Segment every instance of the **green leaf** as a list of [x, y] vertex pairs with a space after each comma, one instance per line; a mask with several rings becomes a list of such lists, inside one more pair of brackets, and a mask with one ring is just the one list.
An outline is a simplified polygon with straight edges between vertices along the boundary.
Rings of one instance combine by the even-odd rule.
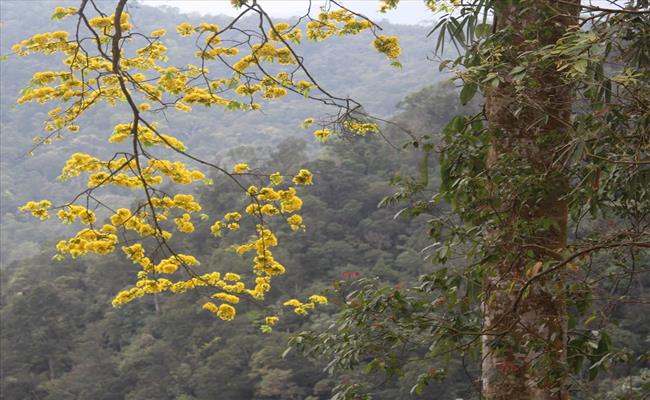
[[587, 68], [588, 64], [588, 60], [586, 59], [580, 59], [573, 65], [573, 69], [579, 73], [583, 74], [586, 73]]
[[485, 23], [481, 23], [476, 26], [476, 36], [479, 37], [484, 37], [489, 36], [492, 32], [493, 28], [492, 24]]
[[462, 105], [467, 105], [472, 99], [476, 93], [479, 86], [475, 83], [465, 83], [460, 93], [460, 100]]

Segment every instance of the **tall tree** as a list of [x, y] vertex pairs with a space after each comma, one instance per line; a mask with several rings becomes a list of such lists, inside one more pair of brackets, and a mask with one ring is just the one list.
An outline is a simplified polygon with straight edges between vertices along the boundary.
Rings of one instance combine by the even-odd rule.
[[[485, 85], [485, 112], [490, 144], [486, 165], [487, 174], [509, 178], [490, 183], [485, 201], [494, 212], [497, 219], [490, 229], [489, 239], [493, 247], [488, 253], [490, 271], [485, 278], [486, 299], [484, 305], [485, 332], [482, 342], [482, 373], [483, 395], [489, 399], [567, 399], [565, 384], [567, 345], [567, 320], [562, 271], [530, 283], [524, 295], [512, 288], [521, 286], [521, 278], [528, 275], [531, 262], [536, 274], [543, 264], [555, 261], [566, 249], [568, 215], [567, 196], [569, 192], [568, 176], [557, 156], [558, 149], [568, 144], [574, 95], [573, 86], [557, 73], [555, 60], [549, 58], [530, 65], [526, 85], [518, 84], [512, 76], [504, 76], [498, 86]], [[525, 54], [556, 43], [571, 28], [576, 26], [580, 1], [512, 1], [496, 2], [494, 11], [495, 31], [500, 37], [496, 43], [503, 48], [501, 62], [520, 67]], [[525, 183], [513, 178], [525, 175]]]

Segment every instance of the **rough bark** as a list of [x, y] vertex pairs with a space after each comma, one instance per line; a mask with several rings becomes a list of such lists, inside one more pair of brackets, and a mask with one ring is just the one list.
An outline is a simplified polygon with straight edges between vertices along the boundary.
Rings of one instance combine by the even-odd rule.
[[[566, 245], [568, 205], [563, 197], [567, 192], [568, 182], [556, 160], [556, 148], [566, 141], [573, 99], [571, 87], [562, 82], [553, 64], [530, 66], [527, 79], [540, 84], [527, 85], [523, 91], [516, 92], [514, 83], [506, 81], [495, 88], [485, 88], [486, 114], [491, 135], [491, 147], [488, 159], [488, 170], [500, 168], [499, 163], [506, 159], [539, 180], [540, 188], [532, 198], [529, 187], [512, 187], [513, 196], [496, 201], [501, 222], [494, 228], [495, 252], [500, 257], [491, 266], [494, 272], [485, 280], [485, 289], [489, 295], [483, 306], [485, 334], [482, 341], [483, 352], [482, 369], [483, 396], [489, 400], [552, 400], [568, 400], [565, 378], [567, 334], [565, 301], [562, 295], [563, 280], [562, 271], [534, 281], [524, 292], [520, 290], [531, 276], [531, 259], [521, 255], [532, 252], [534, 262], [539, 267], [555, 259]], [[556, 42], [576, 20], [580, 1], [537, 0], [533, 1], [496, 1], [496, 33], [503, 33], [509, 49], [502, 56], [515, 65], [522, 53]], [[522, 223], [537, 223], [545, 219], [553, 223], [537, 235], [519, 235]]]

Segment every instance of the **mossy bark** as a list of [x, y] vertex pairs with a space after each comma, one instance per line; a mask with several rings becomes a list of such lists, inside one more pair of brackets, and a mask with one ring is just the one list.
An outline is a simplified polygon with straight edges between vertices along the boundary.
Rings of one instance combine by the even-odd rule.
[[[487, 298], [483, 305], [485, 334], [483, 338], [482, 379], [483, 397], [489, 400], [568, 400], [566, 384], [567, 324], [563, 272], [558, 271], [538, 279], [533, 278], [540, 270], [556, 261], [566, 246], [568, 210], [566, 198], [569, 186], [558, 159], [557, 149], [568, 141], [573, 97], [571, 84], [562, 80], [554, 62], [533, 63], [529, 60], [525, 82], [515, 82], [506, 77], [499, 87], [485, 87], [486, 112], [491, 138], [491, 147], [487, 161], [488, 173], [496, 173], [508, 163], [529, 178], [530, 185], [515, 183], [508, 189], [513, 196], [503, 196], [493, 201], [500, 219], [493, 228], [495, 257], [489, 266], [491, 272], [484, 282]], [[495, 29], [504, 42], [503, 60], [513, 65], [520, 63], [525, 53], [556, 42], [577, 20], [579, 1], [536, 0], [532, 1], [496, 1]], [[532, 233], [521, 229], [539, 225]]]

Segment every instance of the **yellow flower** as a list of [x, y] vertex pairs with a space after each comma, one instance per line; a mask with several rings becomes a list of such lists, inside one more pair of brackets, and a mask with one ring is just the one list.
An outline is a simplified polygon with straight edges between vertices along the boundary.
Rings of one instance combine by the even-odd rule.
[[295, 196], [281, 202], [281, 210], [284, 212], [292, 212], [297, 211], [301, 209], [303, 203], [301, 199], [296, 196]]
[[217, 313], [219, 309], [219, 307], [215, 305], [215, 304], [211, 302], [207, 302], [201, 307], [205, 310], [215, 313]]
[[331, 131], [327, 128], [325, 128], [323, 129], [317, 130], [313, 133], [315, 138], [321, 141], [325, 141], [331, 135]]
[[270, 204], [265, 204], [265, 205], [261, 207], [260, 212], [263, 214], [271, 216], [279, 213], [279, 210], [274, 206]]
[[302, 227], [303, 218], [299, 215], [295, 214], [287, 218], [287, 223], [288, 222], [292, 230], [296, 231]]
[[324, 304], [323, 305], [328, 303], [328, 301], [326, 297], [318, 295], [313, 295], [309, 297], [309, 300], [314, 303], [320, 304]]
[[264, 201], [272, 201], [277, 200], [280, 198], [280, 194], [273, 189], [269, 187], [264, 187], [259, 190], [258, 199]]
[[220, 237], [221, 236], [222, 222], [220, 221], [216, 221], [211, 227], [210, 229], [212, 234], [216, 237]]
[[246, 213], [252, 215], [258, 212], [259, 212], [260, 208], [259, 204], [253, 203], [249, 205], [248, 205], [245, 210]]
[[210, 297], [218, 299], [234, 304], [238, 304], [240, 300], [237, 296], [221, 292], [221, 293], [214, 294], [214, 295]]
[[221, 304], [218, 309], [217, 314], [222, 320], [226, 320], [227, 321], [232, 320], [235, 318], [236, 312], [235, 308], [230, 305], [226, 304]]
[[395, 36], [390, 36], [380, 35], [373, 41], [373, 45], [377, 51], [386, 55], [390, 59], [396, 59], [401, 55], [401, 50], [399, 44], [399, 39]]
[[151, 32], [150, 36], [155, 37], [161, 37], [165, 35], [166, 34], [166, 30], [164, 29], [158, 29]]
[[230, 273], [226, 273], [223, 279], [227, 281], [237, 282], [241, 280], [241, 279], [240, 275], [234, 273], [228, 272]]
[[284, 302], [283, 305], [285, 306], [289, 306], [298, 307], [302, 306], [302, 304], [299, 300], [295, 299], [291, 299], [289, 300]]
[[310, 185], [314, 182], [312, 182], [313, 175], [309, 170], [305, 169], [301, 169], [297, 175], [292, 180], [294, 184], [299, 185]]
[[230, 212], [226, 214], [225, 213], [224, 219], [227, 221], [234, 221], [236, 222], [240, 220], [241, 218], [241, 214], [238, 212]]
[[310, 127], [315, 121], [315, 119], [313, 118], [305, 118], [301, 126], [302, 128], [306, 129]]
[[49, 214], [47, 210], [52, 206], [51, 202], [47, 200], [42, 200], [38, 202], [31, 201], [27, 203], [23, 206], [18, 209], [22, 212], [31, 212], [32, 215], [42, 220], [48, 219], [50, 218]]
[[233, 169], [234, 173], [239, 174], [245, 173], [249, 171], [250, 171], [250, 166], [249, 168], [248, 164], [242, 163], [238, 163], [237, 165], [236, 163]]
[[192, 111], [192, 108], [189, 106], [179, 101], [177, 103], [176, 101], [175, 108], [178, 110], [183, 112], [187, 112]]
[[269, 179], [272, 184], [276, 186], [280, 184], [283, 180], [284, 178], [279, 172], [275, 172], [269, 176]]
[[180, 36], [189, 36], [193, 34], [194, 32], [194, 27], [190, 24], [186, 22], [183, 22], [176, 27], [176, 30]]

